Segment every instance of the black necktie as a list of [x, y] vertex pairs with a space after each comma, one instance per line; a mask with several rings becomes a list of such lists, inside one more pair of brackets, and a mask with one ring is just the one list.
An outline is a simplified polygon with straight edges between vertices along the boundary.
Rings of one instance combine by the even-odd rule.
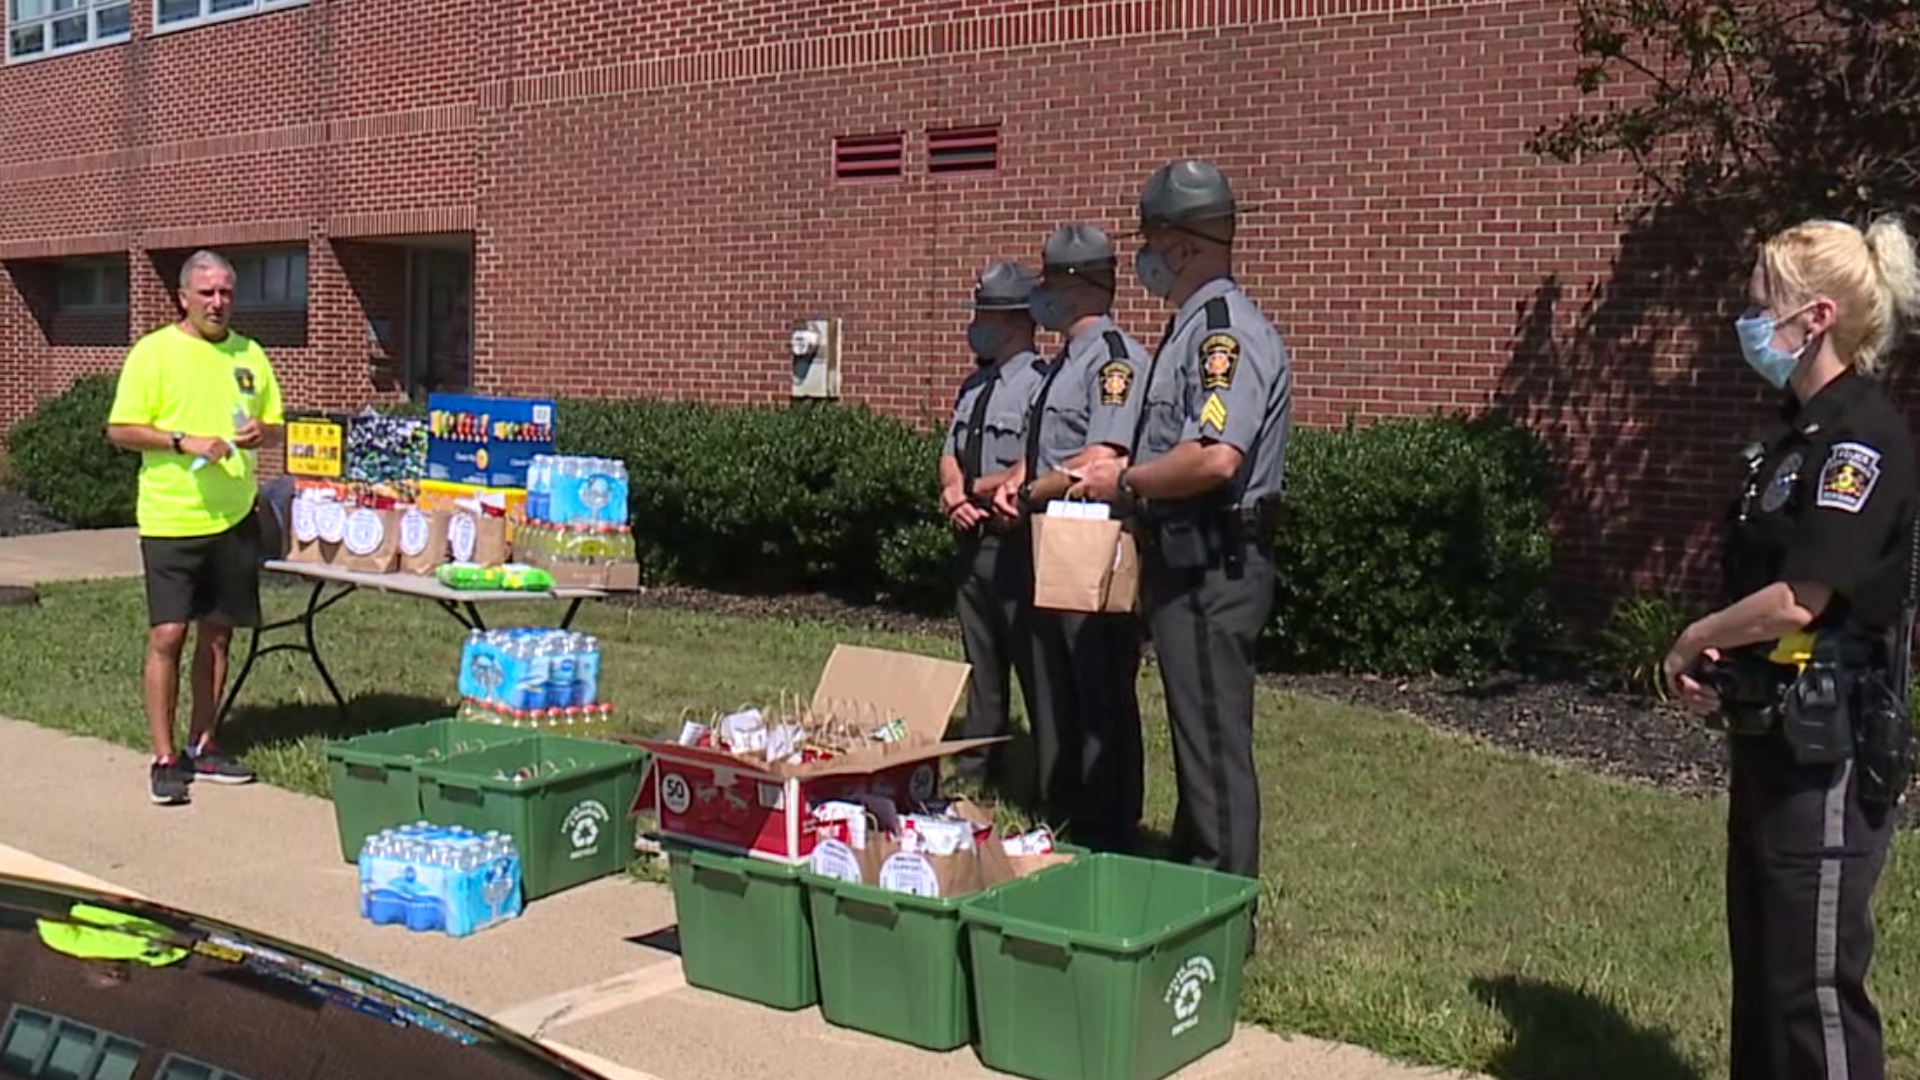
[[1128, 456], [1130, 463], [1137, 459], [1140, 441], [1149, 415], [1145, 395], [1150, 394], [1160, 359], [1174, 332], [1178, 311], [1170, 316], [1159, 341], [1149, 367], [1146, 379], [1142, 385], [1143, 398], [1130, 444]]
[[1045, 407], [1054, 381], [1064, 367], [1069, 354], [1069, 348], [1063, 348], [1041, 386], [1030, 409], [1027, 421], [1026, 472], [1028, 480], [1037, 480], [1041, 427]]
[[968, 426], [968, 440], [962, 463], [966, 494], [972, 499], [974, 484], [982, 474], [981, 469], [984, 440], [984, 423], [988, 406], [999, 379], [997, 373], [989, 377], [977, 396]]

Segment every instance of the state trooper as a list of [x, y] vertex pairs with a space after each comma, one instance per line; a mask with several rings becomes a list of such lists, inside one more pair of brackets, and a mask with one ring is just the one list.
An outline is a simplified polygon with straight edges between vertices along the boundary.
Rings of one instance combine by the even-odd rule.
[[[942, 511], [957, 534], [956, 601], [966, 659], [970, 666], [966, 709], [958, 735], [962, 739], [1004, 737], [1010, 729], [1010, 668], [1017, 673], [1029, 717], [1037, 712], [1028, 616], [1031, 609], [1031, 549], [1026, 530], [992, 514], [992, 497], [1022, 459], [1027, 408], [1047, 369], [1034, 347], [1035, 327], [1027, 306], [1038, 276], [1015, 262], [994, 262], [977, 279], [970, 308], [975, 312], [966, 334], [978, 368], [961, 385], [939, 467]], [[954, 763], [958, 779], [985, 782], [997, 771], [999, 753], [989, 750], [960, 755]]]
[[1135, 260], [1135, 272], [1144, 289], [1175, 307], [1146, 375], [1144, 402], [1127, 458], [1096, 461], [1084, 466], [1073, 493], [1112, 501], [1129, 510], [1142, 551], [1144, 606], [1168, 698], [1178, 790], [1172, 855], [1181, 861], [1254, 878], [1259, 872], [1261, 806], [1253, 754], [1254, 663], [1257, 639], [1270, 614], [1274, 589], [1272, 549], [1290, 420], [1292, 376], [1281, 336], [1232, 278], [1232, 253], [1239, 211], [1229, 184], [1216, 165], [1203, 160], [1181, 158], [1152, 173], [1138, 204], [1142, 248]]
[[[1043, 245], [1042, 285], [1030, 298], [1034, 321], [1066, 339], [1028, 413], [1025, 459], [995, 497], [1001, 517], [1044, 514], [1049, 501], [1063, 498], [1074, 483], [1068, 471], [1101, 460], [1118, 460], [1128, 452], [1143, 395], [1137, 385], [1150, 360], [1146, 350], [1110, 318], [1117, 282], [1117, 258], [1109, 234], [1093, 224], [1069, 223], [1052, 232]], [[1043, 690], [1040, 707], [1049, 711], [1034, 728], [1048, 818], [1077, 843], [1097, 850], [1131, 851], [1144, 805], [1144, 757], [1136, 686], [1141, 647], [1139, 622], [1134, 613], [1087, 613], [1035, 609], [1031, 621], [1035, 672]]]

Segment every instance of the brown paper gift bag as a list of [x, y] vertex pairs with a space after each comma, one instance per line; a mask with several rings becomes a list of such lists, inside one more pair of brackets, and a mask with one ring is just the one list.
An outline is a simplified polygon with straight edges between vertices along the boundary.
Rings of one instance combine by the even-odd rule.
[[931, 897], [952, 898], [978, 892], [983, 888], [981, 863], [976, 852], [964, 848], [949, 855], [938, 855], [925, 851], [912, 852], [904, 850], [900, 838], [884, 834], [869, 835], [866, 847], [858, 852], [863, 882], [886, 890]]
[[504, 565], [508, 557], [507, 523], [504, 518], [466, 512], [455, 512], [449, 521], [448, 534], [453, 561], [486, 567]]
[[398, 512], [399, 569], [406, 574], [432, 575], [438, 566], [448, 560], [448, 533], [451, 515], [445, 511], [426, 510], [411, 505]]
[[370, 573], [391, 573], [397, 568], [399, 558], [398, 535], [398, 515], [392, 511], [360, 507], [349, 512], [346, 517], [344, 538], [335, 562], [348, 570]]
[[1034, 532], [1034, 607], [1045, 609], [1093, 613], [1134, 611], [1139, 581], [1137, 545], [1121, 521], [1036, 515], [1031, 519]]
[[318, 507], [315, 500], [295, 498], [289, 507], [288, 548], [286, 557], [290, 562], [314, 564], [324, 563], [326, 559], [322, 552], [319, 534]]

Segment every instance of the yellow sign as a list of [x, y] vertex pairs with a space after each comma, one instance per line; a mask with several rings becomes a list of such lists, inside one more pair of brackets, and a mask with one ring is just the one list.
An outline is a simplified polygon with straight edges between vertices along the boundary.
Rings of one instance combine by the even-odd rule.
[[293, 475], [336, 478], [343, 474], [343, 428], [333, 420], [291, 420], [288, 425], [286, 446], [287, 472]]

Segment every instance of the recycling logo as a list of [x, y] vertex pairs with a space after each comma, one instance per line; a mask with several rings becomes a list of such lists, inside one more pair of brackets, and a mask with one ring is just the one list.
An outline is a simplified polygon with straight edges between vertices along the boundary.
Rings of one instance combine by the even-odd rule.
[[562, 834], [568, 838], [572, 848], [570, 859], [588, 858], [598, 854], [602, 828], [611, 821], [611, 816], [606, 807], [598, 800], [588, 799], [575, 805], [568, 813], [562, 826]]
[[1173, 1036], [1179, 1036], [1197, 1025], [1206, 987], [1216, 980], [1214, 964], [1205, 956], [1196, 956], [1188, 959], [1176, 972], [1169, 984], [1163, 999], [1173, 1010], [1175, 1021], [1169, 1033]]

